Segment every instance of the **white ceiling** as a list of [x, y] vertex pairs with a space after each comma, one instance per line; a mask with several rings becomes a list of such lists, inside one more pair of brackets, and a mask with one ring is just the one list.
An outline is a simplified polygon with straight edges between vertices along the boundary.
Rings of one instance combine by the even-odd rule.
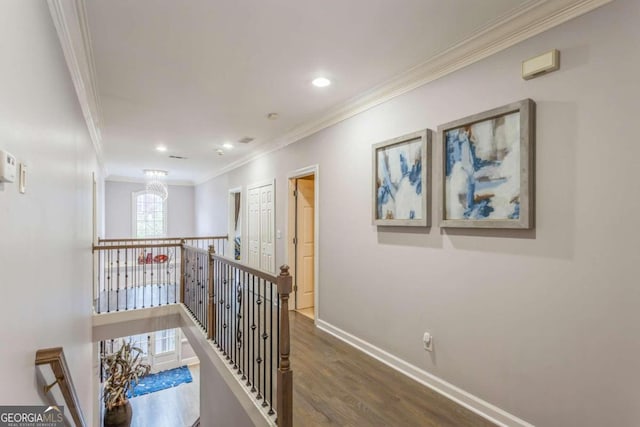
[[[528, 1], [522, 0], [328, 0], [321, 1], [287, 0], [252, 1], [243, 0], [90, 0], [86, 2], [100, 104], [100, 126], [106, 168], [111, 177], [142, 178], [142, 168], [168, 169], [172, 181], [196, 182], [249, 155], [254, 150], [318, 117], [468, 38]], [[331, 87], [319, 89], [309, 83], [320, 74], [333, 80]], [[227, 141], [234, 142], [236, 147], [222, 156], [217, 155], [215, 150]], [[246, 146], [235, 143], [245, 135], [256, 140]], [[281, 116], [277, 121], [267, 120], [266, 114], [275, 111]], [[153, 148], [162, 142], [169, 151], [161, 154]], [[188, 160], [169, 160], [168, 155], [186, 156]]]

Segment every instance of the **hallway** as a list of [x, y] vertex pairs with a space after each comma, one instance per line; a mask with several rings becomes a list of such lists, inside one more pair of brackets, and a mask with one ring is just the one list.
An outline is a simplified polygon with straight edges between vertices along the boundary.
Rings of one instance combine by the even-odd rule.
[[440, 426], [460, 427], [467, 426], [493, 426], [488, 421], [343, 342], [314, 327], [312, 320], [296, 312], [291, 312], [291, 354], [294, 377], [294, 425], [309, 427], [326, 425], [349, 426]]

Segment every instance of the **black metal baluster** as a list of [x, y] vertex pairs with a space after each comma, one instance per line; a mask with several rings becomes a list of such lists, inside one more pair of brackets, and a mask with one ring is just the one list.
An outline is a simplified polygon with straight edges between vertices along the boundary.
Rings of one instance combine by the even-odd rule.
[[107, 312], [110, 312], [111, 293], [112, 283], [111, 277], [112, 273], [111, 269], [112, 269], [111, 261], [112, 257], [111, 255], [112, 251], [110, 249], [108, 252], [108, 260], [107, 275], [107, 279], [108, 291], [106, 292], [107, 300]]
[[206, 268], [207, 264], [206, 261], [206, 257], [201, 253], [199, 254], [200, 262], [200, 272], [201, 294], [201, 317], [202, 325], [206, 330], [206, 309], [207, 305], [206, 290]]
[[197, 316], [196, 304], [197, 298], [196, 280], [197, 264], [197, 260], [193, 251], [190, 257], [191, 267], [190, 271], [191, 277], [190, 275], [191, 298], [191, 308], [193, 316]]
[[261, 371], [262, 367], [261, 346], [261, 308], [263, 301], [263, 297], [260, 293], [260, 283], [264, 279], [258, 279], [258, 294], [256, 304], [257, 304], [258, 318], [258, 325], [257, 329], [258, 333], [257, 346], [257, 351], [258, 355], [256, 360], [257, 366], [258, 375], [257, 390], [257, 394], [256, 399], [258, 400], [262, 399], [261, 390], [260, 391], [261, 383]]
[[102, 278], [101, 270], [103, 267], [103, 262], [100, 260], [104, 258], [103, 257], [104, 251], [98, 251], [98, 264], [97, 269], [98, 267], [97, 276], [97, 284], [98, 288], [97, 299], [97, 305], [96, 310], [97, 314], [102, 312], [101, 305], [101, 292], [102, 294], [101, 288], [103, 287], [102, 284], [101, 278]]
[[196, 313], [195, 313], [197, 321], [201, 324], [201, 305], [202, 301], [201, 292], [201, 281], [200, 283], [201, 277], [200, 273], [201, 271], [201, 262], [200, 257], [198, 252], [194, 251], [194, 257], [196, 261], [196, 269], [195, 273], [196, 277], [196, 293], [197, 297], [196, 304]]
[[207, 302], [208, 302], [207, 282], [207, 278], [208, 264], [206, 261], [206, 256], [203, 254], [201, 255], [203, 268], [202, 272], [202, 276], [203, 290], [202, 289], [203, 297], [203, 326], [206, 332], [208, 326], [207, 319], [208, 306]]
[[220, 302], [219, 300], [218, 321], [219, 326], [218, 331], [218, 345], [220, 349], [224, 355], [224, 320], [224, 290], [223, 281], [224, 273], [223, 269], [224, 265], [220, 262], [220, 267], [218, 270], [218, 282], [219, 294]]
[[190, 300], [189, 277], [189, 270], [190, 266], [189, 257], [189, 251], [185, 249], [185, 257], [184, 255], [185, 264], [183, 272], [184, 278], [185, 295], [184, 296], [185, 301], [184, 302], [187, 307], [189, 311], [191, 311]]
[[255, 383], [255, 368], [256, 370], [255, 361], [255, 332], [256, 328], [255, 319], [255, 309], [256, 305], [255, 296], [255, 275], [252, 278], [252, 323], [251, 327], [252, 331], [252, 337], [251, 341], [252, 347], [252, 355], [251, 359], [252, 369], [252, 375], [251, 386], [252, 384], [251, 392], [256, 392]]
[[268, 414], [272, 415], [275, 413], [273, 409], [273, 375], [274, 377], [273, 360], [274, 355], [273, 350], [273, 307], [274, 309], [273, 300], [273, 282], [269, 282], [269, 291], [270, 301], [269, 305], [270, 321], [270, 326], [269, 341], [270, 345], [269, 360], [269, 374], [270, 378], [269, 395], [269, 404], [270, 406]]
[[116, 264], [116, 311], [119, 311], [120, 305], [119, 297], [120, 291], [120, 249], [117, 249]]
[[153, 252], [153, 248], [150, 248], [151, 257], [150, 258], [151, 261], [150, 266], [150, 293], [151, 307], [154, 307], [153, 291], [154, 281], [155, 276], [154, 273], [154, 266], [153, 259], [154, 257]]
[[248, 273], [244, 272], [243, 279], [243, 294], [245, 294], [245, 304], [243, 304], [243, 311], [245, 319], [244, 325], [243, 342], [243, 363], [244, 367], [243, 371], [242, 380], [248, 379], [248, 341], [249, 321], [248, 300], [249, 302], [248, 293], [249, 286], [248, 279]]
[[230, 288], [229, 265], [225, 265], [225, 282], [224, 280], [225, 288], [225, 322], [226, 328], [225, 341], [226, 359], [229, 361], [231, 358], [231, 350], [229, 346], [230, 338], [230, 329], [231, 331], [230, 322], [230, 294], [229, 290]]
[[128, 269], [128, 248], [125, 248], [125, 266], [124, 264], [125, 272], [125, 309], [127, 310], [129, 309], [128, 290], [129, 283], [128, 278], [129, 278]]
[[142, 308], [145, 308], [145, 299], [146, 281], [147, 277], [146, 266], [146, 249], [143, 249], [142, 254], [143, 254], [142, 261], [142, 270], [143, 274], [142, 281]]
[[243, 307], [242, 300], [242, 284], [241, 271], [236, 268], [237, 286], [236, 290], [237, 306], [236, 333], [236, 354], [238, 369], [238, 373], [241, 374], [243, 373], [242, 360], [243, 362], [242, 353], [242, 321], [243, 315], [242, 311]]
[[220, 319], [219, 306], [218, 302], [220, 298], [220, 270], [221, 266], [218, 260], [214, 259], [214, 304], [216, 304], [215, 316], [215, 327], [213, 337], [217, 348], [219, 349], [220, 347], [219, 343], [220, 339], [219, 335], [220, 325]]
[[202, 293], [203, 289], [202, 278], [202, 273], [203, 269], [202, 262], [202, 258], [200, 253], [196, 251], [196, 256], [198, 260], [198, 293], [199, 297], [198, 306], [198, 315], [201, 326], [203, 326], [202, 322], [203, 316], [202, 307], [203, 309], [203, 298]]
[[235, 314], [235, 276], [233, 267], [229, 266], [229, 275], [230, 279], [229, 282], [230, 304], [231, 305], [230, 312], [230, 350], [231, 356], [230, 361], [230, 365], [236, 367], [235, 350], [235, 325], [236, 321]]
[[263, 369], [263, 390], [262, 394], [263, 396], [263, 400], [262, 407], [269, 406], [266, 400], [267, 396], [266, 390], [267, 374], [266, 356], [267, 342], [269, 335], [267, 332], [267, 320], [268, 302], [271, 298], [267, 299], [266, 289], [267, 287], [266, 283], [266, 279], [263, 279], [263, 300], [264, 304], [263, 309], [263, 332], [262, 336], [263, 342]]
[[139, 283], [139, 269], [136, 257], [136, 254], [137, 250], [134, 250], [132, 254], [132, 271], [133, 285], [134, 309], [138, 308], [137, 307], [138, 281]]
[[231, 315], [232, 327], [231, 341], [233, 368], [237, 369], [237, 305], [237, 296], [236, 292], [237, 286], [237, 280], [236, 269], [230, 266], [231, 281], [231, 285], [230, 289], [232, 305]]
[[236, 371], [239, 370], [238, 357], [238, 291], [238, 269], [232, 266], [231, 270], [233, 278], [233, 286], [231, 290], [231, 294], [233, 298], [233, 308], [232, 312], [233, 326], [233, 334], [231, 335], [233, 350], [233, 367]]

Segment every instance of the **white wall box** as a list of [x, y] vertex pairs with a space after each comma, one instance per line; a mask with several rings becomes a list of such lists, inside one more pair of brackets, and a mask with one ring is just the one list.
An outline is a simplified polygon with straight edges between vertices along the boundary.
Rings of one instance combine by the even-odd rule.
[[7, 182], [11, 183], [15, 181], [16, 177], [16, 158], [12, 155], [4, 150], [0, 150], [0, 182]]

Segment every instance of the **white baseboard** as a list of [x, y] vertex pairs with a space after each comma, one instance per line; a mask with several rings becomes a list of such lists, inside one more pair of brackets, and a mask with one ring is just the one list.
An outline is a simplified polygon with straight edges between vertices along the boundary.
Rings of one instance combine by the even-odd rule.
[[200, 362], [197, 356], [196, 356], [188, 358], [182, 359], [181, 360], [181, 366], [187, 365], [188, 366], [199, 365]]
[[381, 362], [431, 389], [501, 427], [534, 427], [533, 425], [439, 378], [389, 353], [384, 350], [369, 343], [320, 319], [316, 319], [316, 327], [330, 334]]

